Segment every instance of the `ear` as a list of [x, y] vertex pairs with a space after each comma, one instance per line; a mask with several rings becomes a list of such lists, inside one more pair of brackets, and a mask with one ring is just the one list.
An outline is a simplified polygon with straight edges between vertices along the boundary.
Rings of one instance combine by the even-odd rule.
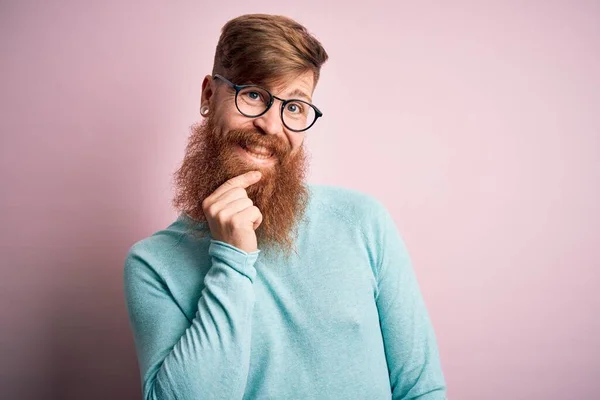
[[200, 108], [205, 105], [211, 107], [210, 105], [212, 100], [211, 99], [214, 93], [214, 83], [213, 79], [211, 75], [206, 75], [203, 81], [202, 86], [201, 99], [200, 104]]

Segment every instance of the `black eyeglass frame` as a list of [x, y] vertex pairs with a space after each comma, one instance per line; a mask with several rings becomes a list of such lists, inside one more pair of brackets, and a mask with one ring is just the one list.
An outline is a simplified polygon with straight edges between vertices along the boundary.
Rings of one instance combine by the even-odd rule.
[[[219, 79], [226, 83], [236, 91], [235, 98], [235, 104], [238, 111], [243, 115], [250, 118], [257, 118], [265, 114], [270, 109], [273, 104], [275, 99], [280, 100], [282, 104], [280, 111], [280, 116], [283, 123], [286, 128], [294, 132], [303, 132], [311, 128], [318, 119], [323, 116], [323, 113], [314, 105], [304, 100], [298, 99], [283, 99], [274, 95], [268, 90], [263, 87], [254, 84], [238, 85], [218, 74], [213, 75], [213, 79]], [[241, 90], [248, 87], [256, 87], [268, 93], [270, 97], [266, 109], [261, 113], [257, 115], [249, 115], [241, 111], [238, 105], [238, 95]], [[295, 129], [291, 128], [287, 125], [283, 116], [285, 105], [292, 102], [301, 102], [313, 108], [315, 112], [315, 117], [312, 123], [304, 129]]]

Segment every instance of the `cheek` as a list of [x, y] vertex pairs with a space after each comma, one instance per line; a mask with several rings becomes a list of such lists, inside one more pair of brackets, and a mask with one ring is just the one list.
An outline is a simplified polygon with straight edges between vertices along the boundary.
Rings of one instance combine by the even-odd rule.
[[238, 112], [229, 110], [223, 114], [221, 119], [223, 127], [227, 130], [246, 129], [252, 129], [252, 119], [245, 117]]
[[217, 106], [215, 109], [215, 118], [220, 130], [225, 132], [230, 130], [239, 129], [243, 129], [248, 121], [245, 117], [238, 112], [234, 103], [233, 97], [226, 96], [222, 96], [215, 99]]
[[242, 129], [246, 127], [245, 125], [247, 121], [240, 119], [237, 115], [227, 112], [223, 112], [216, 116], [216, 122], [219, 132], [227, 132], [233, 130]]

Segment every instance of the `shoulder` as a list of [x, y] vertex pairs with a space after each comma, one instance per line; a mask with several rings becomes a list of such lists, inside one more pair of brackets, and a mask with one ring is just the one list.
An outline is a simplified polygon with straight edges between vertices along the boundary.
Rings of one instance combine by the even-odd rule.
[[[189, 218], [181, 215], [168, 226], [155, 232], [149, 236], [141, 239], [130, 246], [125, 257], [124, 266], [124, 275], [126, 281], [145, 277], [146, 278], [160, 279], [160, 277], [167, 273], [170, 266], [175, 262], [180, 262], [185, 261], [184, 258], [192, 258], [193, 256], [189, 254], [190, 249], [195, 249], [199, 247], [198, 239], [189, 234], [193, 228]], [[196, 242], [191, 245], [190, 241]]]
[[363, 225], [381, 217], [386, 215], [387, 211], [383, 203], [372, 195], [355, 189], [340, 186], [316, 184], [310, 184], [309, 186], [311, 193], [313, 207], [328, 212], [334, 213], [340, 217], [358, 224]]
[[373, 246], [380, 247], [384, 238], [390, 235], [399, 235], [395, 220], [390, 210], [386, 207], [382, 201], [370, 194], [354, 189], [339, 186], [327, 185], [311, 185], [311, 192], [314, 194], [313, 199], [315, 209], [322, 209], [327, 213], [332, 214], [345, 221], [349, 224], [361, 230], [366, 240]]
[[381, 267], [386, 257], [393, 251], [398, 256], [406, 253], [405, 247], [396, 225], [394, 218], [383, 202], [372, 195], [358, 190], [338, 186], [324, 185], [311, 185], [311, 191], [313, 198], [313, 211], [319, 215], [320, 219], [331, 223], [336, 231], [337, 242], [341, 241], [340, 237], [353, 232], [358, 232], [363, 243], [362, 247], [366, 252], [374, 275], [378, 281]]

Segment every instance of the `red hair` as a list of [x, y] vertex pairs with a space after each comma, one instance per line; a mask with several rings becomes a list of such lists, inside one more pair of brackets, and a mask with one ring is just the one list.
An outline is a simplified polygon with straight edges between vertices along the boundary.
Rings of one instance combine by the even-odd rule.
[[308, 32], [306, 28], [297, 22], [285, 16], [262, 14], [250, 14], [240, 16], [229, 21], [223, 26], [214, 57], [213, 74], [219, 74], [238, 84], [246, 84], [250, 83], [262, 85], [275, 83], [288, 76], [299, 75], [308, 71], [312, 71], [314, 75], [314, 86], [318, 81], [321, 67], [328, 58], [326, 51], [318, 40]]

